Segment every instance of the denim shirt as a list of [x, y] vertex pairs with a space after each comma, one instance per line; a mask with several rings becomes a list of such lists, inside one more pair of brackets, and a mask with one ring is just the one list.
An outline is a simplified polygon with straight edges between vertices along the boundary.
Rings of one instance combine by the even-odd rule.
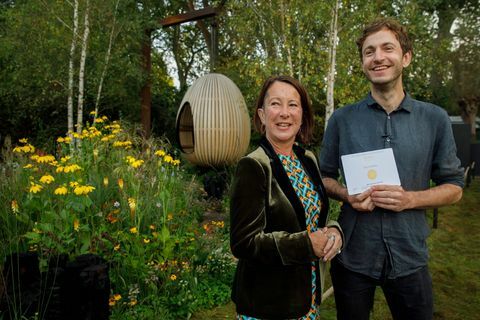
[[[350, 154], [392, 147], [402, 187], [408, 191], [415, 191], [429, 189], [431, 179], [436, 185], [451, 184], [463, 187], [463, 169], [456, 155], [456, 148], [450, 120], [446, 112], [440, 107], [413, 99], [407, 94], [398, 108], [389, 114], [369, 94], [365, 99], [355, 104], [343, 107], [335, 111], [329, 121], [322, 145], [320, 156], [320, 165], [322, 176], [337, 179], [343, 172], [340, 156]], [[410, 274], [427, 265], [428, 255], [426, 240], [430, 232], [426, 217], [426, 209], [417, 209], [405, 210], [399, 213], [377, 207], [370, 213], [359, 213], [347, 203], [343, 203], [338, 221], [343, 229], [345, 237], [345, 246], [338, 259], [347, 269], [378, 279], [383, 275], [392, 279]], [[387, 273], [382, 275], [384, 264], [388, 266]]]

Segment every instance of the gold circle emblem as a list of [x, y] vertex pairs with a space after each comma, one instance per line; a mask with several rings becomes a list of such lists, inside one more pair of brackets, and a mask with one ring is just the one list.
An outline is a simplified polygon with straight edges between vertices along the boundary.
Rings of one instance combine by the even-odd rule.
[[372, 180], [376, 179], [377, 175], [377, 171], [373, 169], [369, 169], [367, 173], [368, 179]]

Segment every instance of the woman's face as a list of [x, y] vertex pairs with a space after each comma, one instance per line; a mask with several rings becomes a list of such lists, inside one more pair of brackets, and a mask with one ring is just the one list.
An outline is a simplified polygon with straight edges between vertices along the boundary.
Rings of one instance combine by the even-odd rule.
[[302, 118], [303, 112], [300, 95], [296, 89], [291, 85], [284, 82], [276, 81], [268, 88], [264, 101], [264, 107], [257, 110], [259, 116], [265, 128], [265, 133], [268, 140], [274, 145], [293, 146], [296, 136], [299, 131], [302, 124]]

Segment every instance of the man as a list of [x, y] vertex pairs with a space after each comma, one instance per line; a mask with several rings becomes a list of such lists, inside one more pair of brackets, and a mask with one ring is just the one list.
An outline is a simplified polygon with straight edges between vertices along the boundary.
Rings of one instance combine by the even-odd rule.
[[[320, 163], [324, 184], [329, 196], [344, 202], [338, 220], [344, 232], [345, 242], [343, 251], [332, 263], [331, 269], [338, 319], [368, 319], [373, 303], [375, 288], [381, 286], [394, 319], [432, 319], [433, 310], [431, 278], [427, 268], [428, 256], [426, 241], [429, 232], [425, 209], [451, 204], [461, 200], [463, 184], [463, 170], [458, 159], [450, 121], [446, 112], [438, 106], [415, 100], [404, 91], [401, 72], [410, 64], [413, 52], [411, 43], [404, 27], [390, 19], [380, 19], [367, 26], [357, 42], [363, 71], [370, 83], [371, 91], [365, 99], [357, 103], [336, 110], [328, 123], [321, 150]], [[386, 185], [377, 185], [359, 194], [349, 195], [346, 188], [338, 182], [339, 170], [343, 171], [341, 160], [342, 155], [392, 147], [402, 186]], [[430, 187], [431, 179], [436, 186]]]

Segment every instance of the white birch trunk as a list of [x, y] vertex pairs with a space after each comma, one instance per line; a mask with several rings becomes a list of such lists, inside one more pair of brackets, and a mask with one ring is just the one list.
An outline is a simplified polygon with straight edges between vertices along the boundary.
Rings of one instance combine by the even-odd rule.
[[84, 20], [84, 30], [82, 42], [82, 47], [80, 63], [79, 74], [79, 91], [78, 95], [77, 116], [77, 133], [82, 133], [83, 121], [84, 84], [85, 72], [85, 64], [87, 51], [88, 39], [90, 30], [89, 25], [89, 11], [90, 7], [89, 4], [89, 0], [87, 0], [86, 3], [85, 13]]
[[338, 16], [339, 2], [340, 0], [335, 0], [335, 6], [332, 10], [332, 19], [330, 29], [330, 37], [329, 60], [330, 65], [327, 77], [327, 101], [325, 119], [325, 124], [324, 128], [326, 130], [329, 119], [333, 113], [335, 108], [334, 101], [334, 90], [336, 67], [336, 54], [337, 40], [338, 28], [337, 24]]
[[77, 40], [78, 20], [78, 0], [74, 0], [74, 5], [73, 28], [73, 32], [71, 44], [69, 62], [68, 85], [68, 99], [67, 103], [68, 123], [68, 134], [70, 137], [74, 130], [73, 125], [73, 90], [74, 68], [74, 58], [76, 47]]
[[95, 121], [98, 115], [99, 110], [99, 104], [103, 86], [104, 79], [107, 71], [111, 54], [111, 50], [113, 42], [116, 20], [116, 16], [120, 0], [117, 0], [113, 17], [112, 28], [110, 33], [108, 49], [107, 50], [105, 58], [105, 63], [101, 76], [99, 83], [97, 95], [95, 103], [95, 110], [94, 121]]

